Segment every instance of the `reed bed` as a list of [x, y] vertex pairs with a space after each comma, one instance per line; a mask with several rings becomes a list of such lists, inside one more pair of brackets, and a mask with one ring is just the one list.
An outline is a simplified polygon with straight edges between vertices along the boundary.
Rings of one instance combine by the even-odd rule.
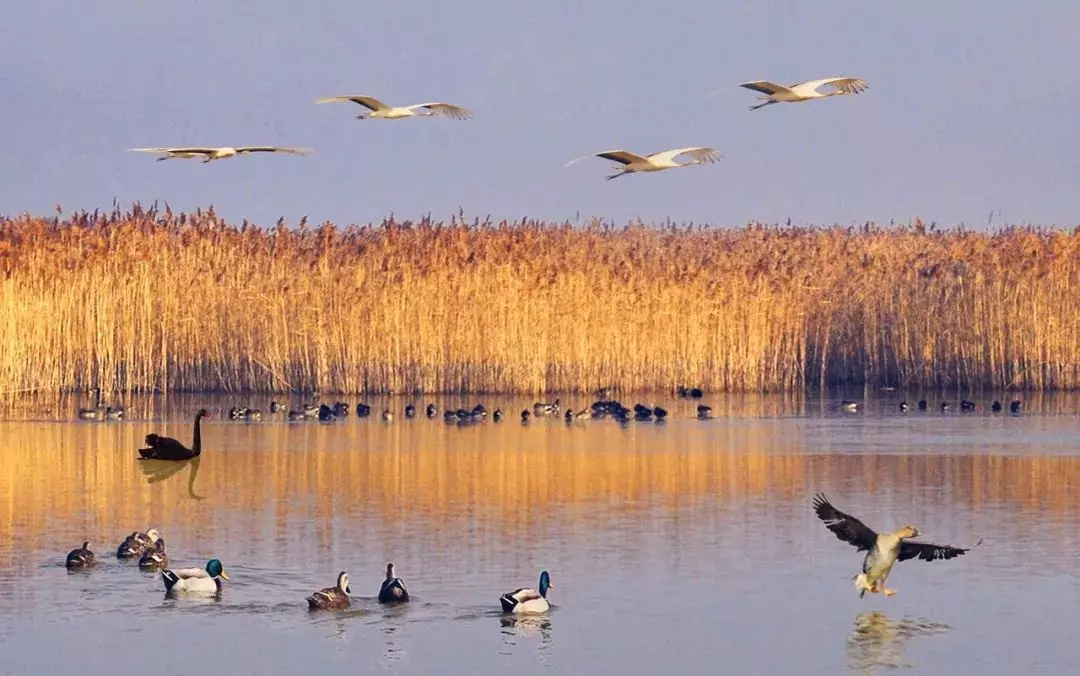
[[0, 393], [63, 392], [99, 386], [106, 391], [211, 391], [357, 393], [521, 393], [668, 390], [681, 383], [715, 391], [789, 391], [845, 384], [930, 388], [1074, 389], [1080, 386], [1080, 231], [1012, 227], [985, 233], [910, 225], [819, 228], [751, 225], [736, 230], [704, 227], [517, 222], [397, 222], [345, 227], [227, 225], [209, 209], [183, 214], [135, 205], [129, 212], [81, 213], [64, 218], [0, 217]]

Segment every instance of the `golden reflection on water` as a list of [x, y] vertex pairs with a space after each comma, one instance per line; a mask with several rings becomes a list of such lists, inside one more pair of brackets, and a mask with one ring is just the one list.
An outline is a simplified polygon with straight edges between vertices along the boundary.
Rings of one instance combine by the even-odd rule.
[[432, 548], [459, 533], [440, 526], [465, 516], [498, 531], [544, 531], [554, 506], [581, 508], [561, 511], [563, 520], [587, 522], [597, 509], [630, 517], [642, 509], [682, 510], [762, 498], [799, 502], [821, 487], [858, 486], [861, 492], [940, 490], [937, 499], [978, 511], [985, 502], [1005, 503], [1018, 510], [1075, 517], [1080, 509], [1072, 488], [1080, 484], [1080, 459], [1073, 457], [846, 453], [818, 455], [805, 453], [800, 425], [767, 420], [633, 425], [624, 430], [611, 422], [569, 427], [554, 421], [524, 427], [515, 422], [464, 428], [428, 420], [393, 423], [347, 421], [336, 425], [220, 422], [204, 425], [204, 455], [195, 463], [139, 462], [136, 451], [147, 431], [157, 431], [190, 443], [190, 423], [178, 420], [167, 423], [3, 423], [0, 432], [0, 523], [9, 536], [0, 540], [0, 565], [10, 565], [22, 550], [66, 551], [77, 544], [61, 525], [72, 524], [105, 551], [131, 530], [153, 525], [190, 541], [243, 536], [253, 551], [265, 540], [285, 541], [298, 526], [315, 530], [320, 547], [329, 547], [336, 535], [332, 519], [374, 519], [387, 527], [419, 519]]

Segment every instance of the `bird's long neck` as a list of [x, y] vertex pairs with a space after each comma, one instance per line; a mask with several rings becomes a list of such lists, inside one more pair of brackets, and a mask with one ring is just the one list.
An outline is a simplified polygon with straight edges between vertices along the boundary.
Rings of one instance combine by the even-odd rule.
[[192, 450], [195, 455], [199, 455], [201, 452], [201, 421], [202, 417], [201, 414], [197, 414], [194, 424], [193, 441]]

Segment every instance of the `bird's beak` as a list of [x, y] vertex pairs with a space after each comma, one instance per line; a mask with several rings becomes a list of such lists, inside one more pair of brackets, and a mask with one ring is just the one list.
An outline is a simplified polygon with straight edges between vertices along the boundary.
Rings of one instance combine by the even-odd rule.
[[550, 582], [549, 581], [548, 586], [549, 589], [554, 588], [554, 584]]
[[221, 573], [220, 572], [220, 577], [223, 579], [228, 580], [230, 579], [227, 573], [223, 569]]

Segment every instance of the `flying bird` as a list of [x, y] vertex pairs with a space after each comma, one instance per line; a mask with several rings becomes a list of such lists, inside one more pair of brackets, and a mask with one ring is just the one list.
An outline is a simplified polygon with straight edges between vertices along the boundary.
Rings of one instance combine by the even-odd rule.
[[196, 147], [174, 148], [133, 148], [128, 151], [161, 153], [165, 156], [157, 158], [157, 161], [179, 158], [189, 158], [202, 157], [204, 163], [219, 159], [223, 159], [246, 154], [258, 152], [283, 153], [287, 154], [306, 155], [311, 153], [310, 149], [263, 146], [242, 146], [238, 147]]
[[962, 555], [982, 543], [982, 538], [972, 548], [966, 548], [911, 541], [910, 538], [920, 537], [920, 532], [914, 526], [908, 525], [894, 532], [878, 534], [857, 519], [836, 509], [822, 492], [814, 496], [813, 507], [817, 515], [839, 539], [855, 546], [858, 551], [867, 551], [860, 573], [853, 577], [855, 588], [860, 591], [860, 599], [868, 591], [872, 593], [883, 593], [887, 598], [897, 591], [885, 588], [885, 582], [895, 562], [916, 558], [927, 561], [946, 560]]
[[[565, 164], [566, 168], [581, 160], [593, 157], [597, 157], [610, 160], [622, 165], [622, 169], [614, 174], [607, 176], [606, 181], [631, 173], [640, 172], [653, 172], [667, 169], [691, 166], [717, 162], [723, 156], [714, 149], [707, 147], [689, 147], [659, 152], [645, 156], [640, 155], [624, 150], [611, 150], [576, 158]], [[688, 155], [691, 159], [682, 163], [677, 162], [674, 158], [684, 154]]]
[[341, 95], [321, 98], [316, 100], [316, 104], [351, 101], [372, 111], [366, 115], [358, 115], [355, 119], [397, 119], [420, 116], [442, 116], [461, 120], [470, 119], [472, 114], [469, 110], [455, 105], [437, 102], [422, 103], [408, 106], [396, 107], [389, 106], [373, 97], [364, 95]]
[[[861, 93], [870, 85], [864, 80], [848, 77], [836, 77], [811, 81], [789, 86], [778, 85], [768, 81], [756, 81], [739, 84], [741, 87], [762, 93], [767, 96], [758, 97], [766, 102], [756, 105], [750, 106], [750, 110], [755, 110], [775, 103], [790, 102], [798, 102], [829, 97], [839, 95], [848, 95]], [[823, 92], [817, 90], [826, 85], [832, 88]]]

